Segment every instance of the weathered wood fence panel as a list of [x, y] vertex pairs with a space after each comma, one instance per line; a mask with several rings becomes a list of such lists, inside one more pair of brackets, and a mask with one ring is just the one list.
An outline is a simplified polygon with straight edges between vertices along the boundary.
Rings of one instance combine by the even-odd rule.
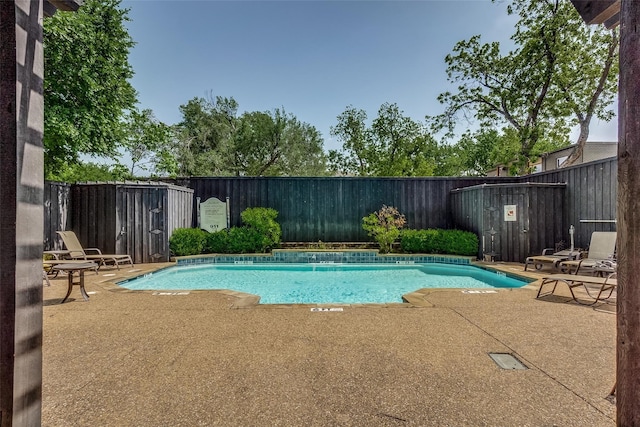
[[165, 262], [169, 260], [169, 238], [174, 229], [180, 227], [190, 227], [192, 223], [193, 190], [164, 183], [93, 183], [69, 185], [50, 182], [46, 185], [50, 218], [45, 215], [45, 249], [60, 249], [64, 247], [55, 232], [59, 230], [73, 230], [84, 247], [89, 248], [99, 248], [103, 253], [130, 254], [135, 263]]
[[[406, 217], [408, 228], [458, 228], [474, 231], [487, 242], [487, 229], [477, 228], [497, 219], [502, 213], [488, 208], [507, 204], [505, 200], [521, 203], [528, 216], [527, 236], [510, 224], [498, 237], [502, 260], [519, 261], [561, 241], [569, 244], [569, 225], [575, 225], [575, 246], [585, 248], [593, 231], [615, 231], [617, 176], [617, 158], [611, 158], [559, 170], [516, 178], [493, 177], [471, 178], [270, 178], [264, 177], [184, 178], [169, 181], [188, 188], [163, 183], [145, 184], [145, 190], [133, 185], [117, 197], [115, 184], [74, 185], [47, 183], [45, 194], [45, 249], [61, 249], [55, 230], [72, 228], [86, 247], [100, 247], [105, 252], [130, 253], [139, 263], [165, 260], [165, 241], [177, 227], [197, 226], [196, 197], [203, 202], [212, 196], [222, 200], [230, 198], [231, 226], [241, 225], [240, 213], [248, 207], [270, 207], [278, 210], [284, 241], [290, 242], [358, 242], [371, 240], [361, 228], [362, 218], [385, 204], [397, 207]], [[521, 197], [505, 189], [493, 192], [487, 201], [452, 196], [451, 190], [486, 184], [517, 184], [514, 188], [529, 183], [567, 183], [561, 194], [553, 191], [553, 198], [528, 188]], [[165, 188], [168, 195], [160, 197], [154, 186]]]
[[563, 211], [566, 184], [524, 183], [481, 185], [452, 190], [451, 195], [452, 215], [455, 228], [472, 231], [478, 235], [480, 240], [479, 257], [488, 256], [494, 259], [512, 262], [523, 262], [526, 257], [532, 253], [541, 253], [544, 248], [554, 246], [555, 240], [562, 232], [563, 224], [552, 216]]
[[119, 231], [116, 227], [116, 185], [105, 183], [103, 184], [77, 184], [72, 187], [71, 231], [74, 231], [84, 248], [98, 248], [104, 253], [116, 253], [116, 239]]
[[56, 231], [69, 229], [70, 225], [70, 213], [71, 185], [66, 183], [54, 182], [46, 182], [44, 188], [44, 237], [43, 235], [44, 250], [60, 250], [64, 248], [62, 242], [57, 236]]
[[166, 262], [170, 259], [169, 240], [171, 234], [175, 228], [191, 226], [193, 200], [193, 190], [176, 186], [158, 183], [129, 183], [116, 185], [115, 225], [117, 233], [115, 237], [116, 253], [126, 253], [132, 256], [135, 262]]
[[231, 226], [241, 225], [240, 212], [249, 207], [271, 207], [279, 212], [278, 220], [281, 224], [284, 242], [311, 242], [315, 241], [336, 242], [358, 242], [371, 240], [361, 228], [363, 217], [381, 208], [383, 204], [396, 207], [407, 217], [407, 228], [449, 228], [452, 224], [449, 204], [449, 191], [455, 188], [484, 183], [513, 182], [518, 180], [493, 177], [472, 178], [317, 178], [216, 177], [180, 179], [175, 183], [194, 189], [194, 196], [203, 202], [212, 197], [222, 200], [230, 197]]
[[552, 183], [563, 182], [567, 183], [563, 223], [564, 227], [562, 234], [559, 239], [568, 241], [568, 227], [573, 224], [575, 228], [575, 242], [577, 247], [586, 248], [590, 241], [591, 234], [595, 231], [616, 231], [617, 171], [617, 159], [615, 157], [528, 176], [522, 178], [532, 182], [543, 182]]

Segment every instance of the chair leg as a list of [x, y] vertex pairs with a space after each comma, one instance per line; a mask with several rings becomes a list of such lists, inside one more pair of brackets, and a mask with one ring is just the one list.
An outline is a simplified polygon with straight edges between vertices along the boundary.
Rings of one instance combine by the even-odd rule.
[[47, 287], [48, 286], [51, 286], [49, 279], [45, 270], [43, 270], [43, 277], [46, 282]]

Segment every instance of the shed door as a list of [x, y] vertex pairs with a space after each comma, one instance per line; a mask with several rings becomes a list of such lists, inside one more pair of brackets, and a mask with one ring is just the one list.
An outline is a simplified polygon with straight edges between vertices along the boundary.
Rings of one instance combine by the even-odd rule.
[[529, 230], [529, 200], [525, 193], [508, 193], [501, 195], [501, 209], [503, 228], [502, 232], [504, 245], [502, 247], [502, 260], [510, 262], [523, 262], [528, 255], [530, 246], [528, 228]]
[[169, 260], [169, 253], [166, 220], [166, 192], [165, 188], [135, 186], [120, 186], [118, 190], [118, 219], [117, 223], [119, 231], [117, 242], [118, 253], [126, 253], [130, 255], [135, 263], [142, 263], [163, 262]]
[[528, 211], [529, 213], [528, 198], [523, 192], [512, 192], [514, 189], [504, 189], [492, 189], [485, 199], [485, 204], [483, 212], [483, 235], [480, 244], [484, 245], [483, 250], [485, 254], [493, 253], [496, 260], [508, 262], [523, 262], [529, 252], [529, 237], [528, 233], [529, 223]]

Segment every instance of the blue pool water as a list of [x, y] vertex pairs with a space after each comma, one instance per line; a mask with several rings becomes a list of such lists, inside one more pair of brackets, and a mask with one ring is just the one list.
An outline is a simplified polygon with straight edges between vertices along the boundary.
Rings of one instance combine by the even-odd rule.
[[204, 266], [173, 267], [119, 284], [123, 287], [134, 290], [182, 290], [227, 289], [259, 295], [262, 304], [307, 303], [379, 303], [402, 302], [402, 295], [423, 288], [515, 288], [524, 286], [526, 282], [472, 266], [440, 264], [268, 264], [213, 264]]

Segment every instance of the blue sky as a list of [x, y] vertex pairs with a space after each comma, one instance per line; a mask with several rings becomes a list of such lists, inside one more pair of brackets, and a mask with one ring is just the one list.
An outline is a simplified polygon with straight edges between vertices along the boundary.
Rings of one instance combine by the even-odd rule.
[[[124, 0], [121, 6], [130, 9], [127, 27], [136, 44], [130, 55], [130, 62], [136, 74], [131, 82], [139, 93], [139, 107], [152, 109], [158, 119], [170, 125], [181, 121], [179, 106], [196, 97], [218, 96], [235, 97], [242, 111], [262, 111], [282, 108], [315, 127], [323, 134], [326, 149], [339, 148], [340, 143], [332, 139], [329, 132], [337, 117], [349, 105], [366, 110], [370, 121], [384, 102], [396, 103], [405, 114], [418, 121], [441, 112], [443, 107], [436, 101], [438, 94], [451, 88], [447, 82], [444, 59], [458, 41], [481, 33], [483, 42], [500, 41], [508, 45], [515, 19], [507, 16], [505, 4], [488, 0], [358, 1], [202, 1]], [[617, 134], [616, 123], [605, 125], [594, 123], [590, 140], [614, 140]]]

